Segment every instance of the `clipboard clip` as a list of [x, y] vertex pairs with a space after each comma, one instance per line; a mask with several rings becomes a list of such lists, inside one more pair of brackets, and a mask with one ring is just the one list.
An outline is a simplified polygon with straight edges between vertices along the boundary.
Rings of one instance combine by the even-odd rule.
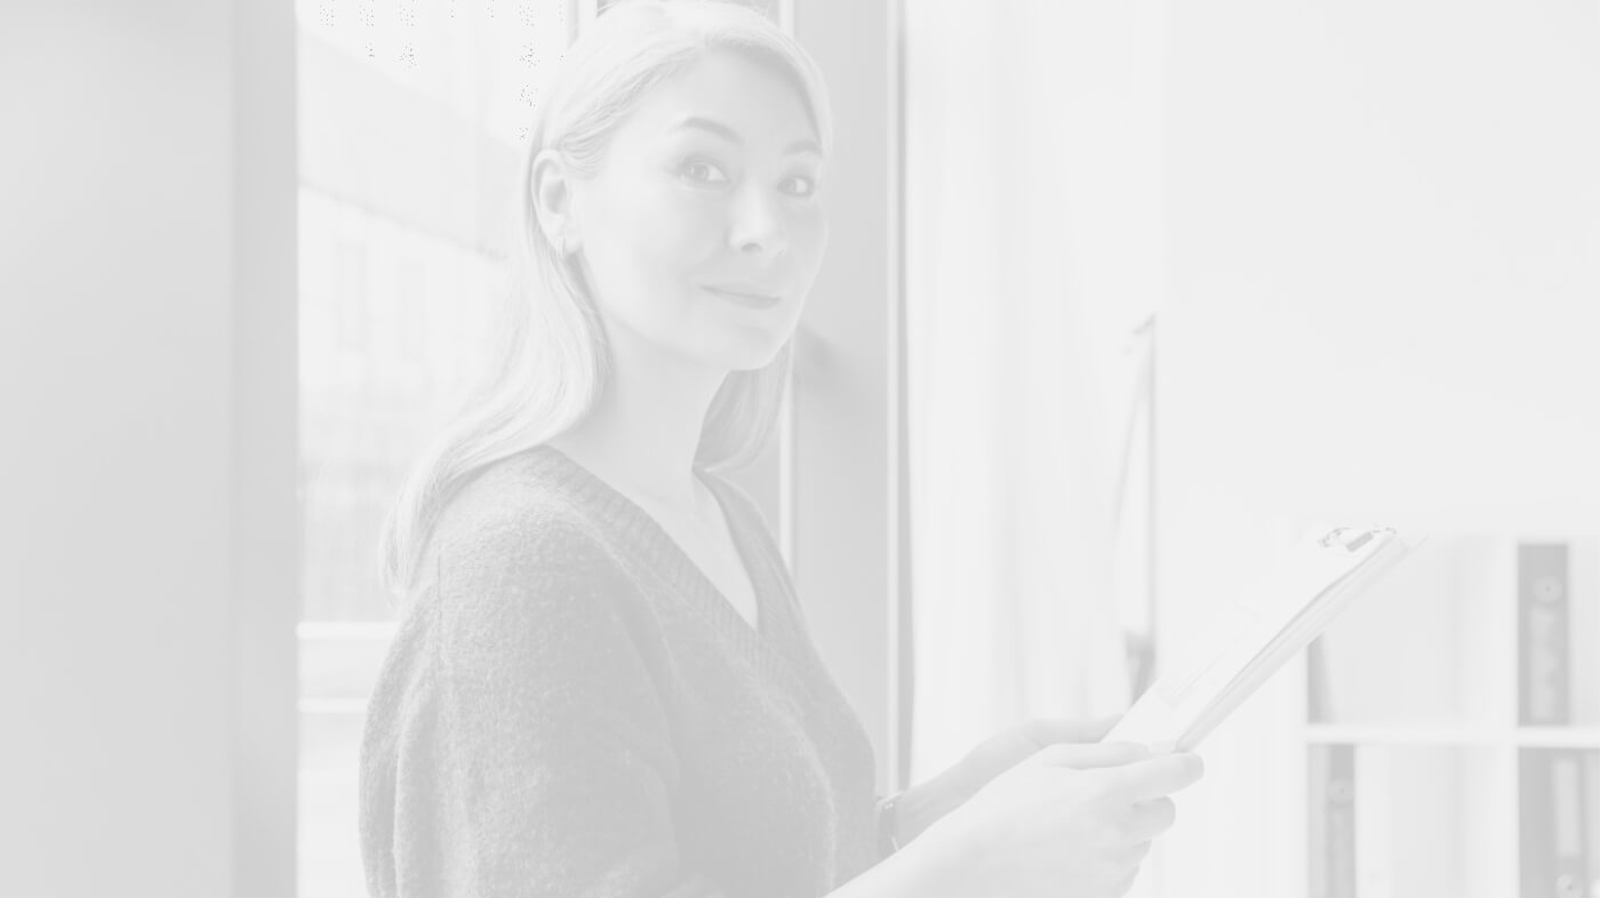
[[1343, 547], [1347, 552], [1355, 552], [1372, 540], [1383, 535], [1393, 535], [1395, 531], [1388, 527], [1379, 527], [1363, 530], [1359, 528], [1341, 527], [1331, 531], [1318, 541], [1323, 548]]

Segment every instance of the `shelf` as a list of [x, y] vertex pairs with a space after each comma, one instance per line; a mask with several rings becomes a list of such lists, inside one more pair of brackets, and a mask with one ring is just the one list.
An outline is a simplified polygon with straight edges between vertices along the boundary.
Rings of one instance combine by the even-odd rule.
[[1402, 726], [1392, 725], [1351, 725], [1320, 724], [1305, 726], [1305, 741], [1310, 744], [1485, 746], [1514, 744], [1515, 731], [1477, 726], [1419, 725]]
[[[1600, 840], [1582, 841], [1581, 821], [1600, 812], [1600, 658], [1591, 650], [1600, 640], [1600, 540], [1590, 534], [1445, 534], [1431, 541], [1324, 634], [1306, 667], [1307, 722], [1300, 727], [1308, 777], [1307, 882], [1317, 894], [1448, 895], [1476, 898], [1553, 895], [1577, 857], [1578, 869], [1589, 869], [1600, 854]], [[1553, 726], [1519, 725], [1519, 714], [1538, 709], [1569, 722]], [[1566, 545], [1561, 554], [1543, 546]]]
[[1497, 746], [1583, 748], [1600, 749], [1600, 727], [1503, 727], [1428, 725], [1397, 726], [1393, 725], [1362, 726], [1352, 725], [1307, 725], [1304, 730], [1304, 739], [1309, 744], [1402, 745], [1455, 747], [1460, 746]]
[[1592, 726], [1557, 727], [1523, 727], [1516, 730], [1516, 745], [1528, 747], [1585, 748], [1600, 749], [1600, 727]]

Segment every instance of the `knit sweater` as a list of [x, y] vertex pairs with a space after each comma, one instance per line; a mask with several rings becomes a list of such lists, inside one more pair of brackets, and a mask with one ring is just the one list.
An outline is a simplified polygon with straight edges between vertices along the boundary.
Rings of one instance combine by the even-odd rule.
[[747, 622], [652, 516], [572, 459], [547, 445], [489, 466], [456, 494], [439, 520], [424, 558], [430, 581], [404, 615], [371, 695], [360, 748], [360, 836], [368, 890], [374, 896], [750, 896], [816, 896], [830, 891], [878, 861], [873, 753], [867, 734], [813, 647], [787, 568], [756, 506], [734, 484], [696, 469], [719, 502], [757, 595], [757, 627]]

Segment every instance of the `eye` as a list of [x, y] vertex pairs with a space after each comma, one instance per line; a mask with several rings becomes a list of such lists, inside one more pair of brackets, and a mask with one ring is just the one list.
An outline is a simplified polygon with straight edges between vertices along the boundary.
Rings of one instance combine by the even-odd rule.
[[816, 181], [811, 177], [803, 175], [796, 175], [785, 180], [784, 184], [796, 183], [800, 185], [797, 189], [789, 190], [792, 195], [803, 198], [807, 198], [815, 194], [818, 188]]
[[689, 159], [679, 168], [680, 174], [692, 181], [704, 184], [717, 184], [724, 183], [728, 180], [726, 176], [714, 163], [701, 159]]

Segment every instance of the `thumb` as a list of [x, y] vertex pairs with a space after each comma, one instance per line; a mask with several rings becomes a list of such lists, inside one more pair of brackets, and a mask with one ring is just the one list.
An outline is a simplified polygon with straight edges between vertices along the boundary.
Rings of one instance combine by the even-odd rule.
[[1074, 718], [1045, 718], [1029, 721], [1026, 726], [1028, 735], [1036, 744], [1045, 745], [1056, 743], [1075, 743], [1096, 742], [1106, 735], [1120, 719], [1121, 715], [1114, 714], [1093, 718], [1084, 719]]
[[1064, 743], [1048, 746], [1035, 756], [1039, 762], [1048, 766], [1058, 766], [1079, 769], [1085, 769], [1121, 766], [1150, 757], [1150, 748], [1144, 744], [1127, 742], [1107, 743]]

